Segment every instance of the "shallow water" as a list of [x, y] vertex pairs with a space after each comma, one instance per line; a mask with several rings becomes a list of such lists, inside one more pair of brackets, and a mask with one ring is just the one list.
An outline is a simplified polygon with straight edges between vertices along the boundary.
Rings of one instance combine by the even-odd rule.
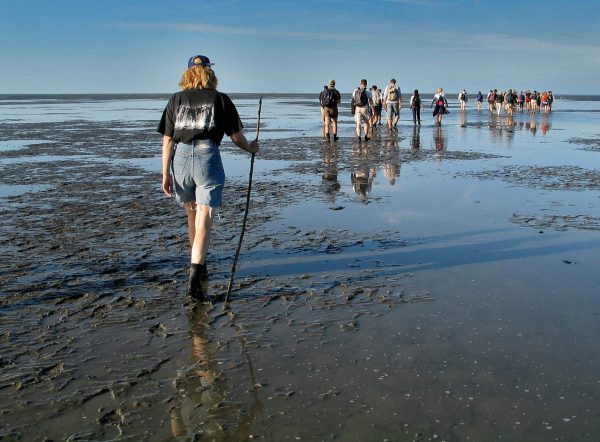
[[[244, 207], [249, 157], [226, 142], [222, 148], [228, 184], [209, 259], [213, 306], [191, 307], [185, 297], [187, 239], [181, 211], [160, 193], [160, 136], [153, 131], [168, 96], [116, 96], [0, 97], [0, 252], [3, 258], [0, 268], [0, 435], [8, 439], [191, 439], [194, 435], [221, 440], [259, 439], [418, 440], [597, 440], [600, 434], [598, 359], [599, 314], [597, 258], [600, 246], [599, 98], [561, 97], [550, 115], [517, 114], [512, 120], [469, 109], [464, 115], [454, 106], [438, 128], [425, 108], [422, 127], [414, 128], [403, 109], [398, 135], [389, 135], [382, 125], [372, 142], [355, 143], [349, 109], [341, 111], [339, 143], [323, 142], [316, 97], [301, 95], [265, 95], [261, 124], [261, 152], [256, 158], [251, 209], [230, 312], [216, 298], [225, 292]], [[257, 96], [232, 95], [250, 135], [255, 127]]]

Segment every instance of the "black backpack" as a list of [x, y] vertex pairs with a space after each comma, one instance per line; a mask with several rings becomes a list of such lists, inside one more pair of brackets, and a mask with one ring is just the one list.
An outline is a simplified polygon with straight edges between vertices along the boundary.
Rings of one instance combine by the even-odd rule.
[[368, 97], [365, 89], [360, 88], [355, 91], [354, 98], [354, 103], [356, 107], [363, 107], [367, 105], [368, 103]]
[[321, 106], [324, 107], [329, 107], [333, 106], [334, 102], [333, 94], [331, 89], [328, 89], [323, 91], [321, 101]]

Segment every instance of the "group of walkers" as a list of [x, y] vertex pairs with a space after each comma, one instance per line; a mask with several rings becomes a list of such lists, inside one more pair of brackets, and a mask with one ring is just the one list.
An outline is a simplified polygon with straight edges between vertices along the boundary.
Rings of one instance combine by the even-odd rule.
[[[373, 128], [382, 125], [381, 120], [382, 110], [386, 109], [386, 126], [389, 131], [396, 131], [403, 103], [401, 90], [396, 81], [393, 77], [386, 86], [383, 91], [374, 84], [369, 89], [367, 79], [362, 79], [358, 87], [353, 91], [350, 106], [356, 125], [355, 130], [357, 139], [367, 141], [371, 140]], [[330, 80], [329, 84], [325, 86], [319, 97], [323, 121], [325, 126], [325, 136], [327, 141], [331, 141], [333, 130], [333, 140], [338, 141], [337, 130], [338, 106], [341, 102], [341, 95], [335, 87], [335, 80]], [[413, 115], [414, 124], [421, 125], [420, 112], [422, 107], [421, 98], [418, 90], [414, 90], [409, 102]]]
[[[258, 140], [248, 141], [243, 133], [243, 126], [235, 106], [227, 95], [217, 91], [217, 77], [207, 56], [197, 55], [189, 59], [179, 84], [181, 91], [170, 96], [157, 129], [162, 136], [162, 190], [168, 196], [174, 196], [186, 212], [190, 253], [190, 267], [187, 293], [193, 300], [204, 301], [208, 278], [206, 260], [210, 242], [214, 210], [221, 206], [225, 178], [219, 147], [226, 134], [238, 148], [255, 155], [259, 150]], [[402, 93], [395, 79], [391, 79], [383, 91], [375, 85], [367, 89], [367, 80], [363, 79], [353, 93], [350, 104], [356, 125], [356, 136], [358, 140], [369, 141], [374, 128], [381, 125], [381, 116], [384, 108], [387, 114], [386, 124], [390, 135], [395, 135], [403, 103]], [[527, 110], [533, 113], [540, 111], [550, 112], [553, 100], [552, 92], [522, 92], [518, 94], [509, 89], [505, 94], [492, 89], [488, 95], [489, 110], [499, 114], [503, 106], [509, 116], [516, 109]], [[338, 141], [338, 106], [341, 102], [341, 95], [335, 87], [335, 80], [331, 80], [321, 93], [320, 98], [326, 138]], [[442, 116], [448, 112], [448, 104], [442, 88], [438, 88], [431, 104], [437, 123], [441, 125]], [[418, 90], [414, 90], [409, 102], [416, 133], [421, 122], [420, 113], [423, 104]], [[466, 109], [467, 93], [463, 90], [459, 96], [462, 110]], [[479, 110], [484, 97], [479, 92], [477, 99]], [[365, 134], [361, 139], [361, 128]]]
[[532, 93], [529, 89], [525, 92], [521, 91], [517, 93], [516, 90], [510, 89], [505, 92], [500, 92], [493, 88], [487, 95], [488, 106], [490, 113], [496, 112], [499, 117], [504, 108], [506, 115], [512, 115], [517, 110], [521, 112], [526, 111], [532, 113], [542, 112], [547, 113], [551, 112], [554, 99], [552, 91], [547, 91], [539, 92], [535, 90]]
[[[402, 93], [396, 81], [393, 77], [383, 91], [375, 85], [368, 88], [366, 79], [362, 79], [359, 86], [353, 91], [350, 104], [355, 123], [356, 140], [367, 141], [372, 137], [372, 132], [375, 127], [382, 125], [381, 120], [382, 110], [386, 109], [387, 119], [387, 127], [389, 131], [396, 131], [402, 104]], [[490, 113], [495, 113], [499, 116], [504, 108], [506, 115], [511, 116], [516, 111], [536, 113], [541, 112], [547, 113], [551, 112], [554, 98], [551, 91], [540, 92], [536, 91], [517, 92], [511, 88], [504, 92], [499, 92], [495, 88], [486, 95]], [[341, 102], [341, 95], [335, 87], [335, 80], [331, 80], [324, 88], [319, 97], [326, 138], [330, 142], [333, 130], [333, 140], [338, 141], [337, 129], [338, 106]], [[448, 102], [442, 87], [436, 89], [431, 105], [436, 124], [441, 125], [443, 115], [448, 114]], [[421, 125], [421, 120], [420, 112], [423, 107], [422, 101], [419, 91], [415, 89], [409, 101], [409, 106], [412, 112], [413, 125]], [[461, 111], [465, 111], [469, 98], [467, 92], [464, 88], [457, 97]], [[479, 90], [476, 96], [476, 109], [481, 110], [484, 97]]]
[[[530, 90], [517, 92], [516, 90], [510, 89], [504, 92], [494, 89], [489, 91], [485, 99], [488, 104], [488, 109], [490, 113], [496, 113], [499, 117], [503, 109], [508, 116], [513, 115], [515, 111], [535, 113], [540, 112], [547, 113], [551, 112], [554, 99], [552, 91], [547, 91], [539, 92], [535, 90], [533, 92]], [[458, 95], [458, 99], [460, 103], [461, 110], [465, 110], [468, 99], [467, 91], [463, 89]], [[484, 97], [480, 90], [476, 96], [476, 109], [481, 111]]]

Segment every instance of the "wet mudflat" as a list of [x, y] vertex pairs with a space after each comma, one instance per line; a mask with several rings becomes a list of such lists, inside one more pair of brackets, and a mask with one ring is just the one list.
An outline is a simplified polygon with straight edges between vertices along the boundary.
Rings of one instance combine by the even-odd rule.
[[[61, 100], [3, 100], [0, 128], [0, 288], [0, 437], [10, 440], [193, 440], [446, 440], [596, 440], [600, 434], [599, 276], [596, 263], [600, 249], [599, 172], [595, 115], [570, 111], [578, 104], [559, 100], [555, 114], [498, 118], [471, 110], [462, 116], [454, 109], [442, 126], [402, 124], [396, 136], [380, 128], [370, 143], [353, 142], [350, 115], [342, 114], [339, 143], [326, 144], [319, 135], [318, 114], [304, 96], [265, 99], [265, 139], [257, 161], [250, 214], [230, 310], [222, 302], [241, 225], [247, 181], [248, 157], [228, 144], [222, 146], [228, 183], [209, 258], [211, 304], [193, 306], [185, 297], [187, 239], [182, 212], [160, 193], [160, 140], [152, 129], [164, 103], [163, 97], [65, 98]], [[237, 97], [243, 119], [252, 127], [255, 97]]]

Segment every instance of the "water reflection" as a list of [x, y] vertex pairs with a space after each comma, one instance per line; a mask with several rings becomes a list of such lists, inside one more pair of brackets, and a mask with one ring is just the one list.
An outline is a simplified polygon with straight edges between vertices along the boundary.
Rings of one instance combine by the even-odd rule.
[[334, 203], [337, 192], [339, 191], [341, 186], [338, 180], [338, 148], [336, 143], [323, 143], [323, 170], [321, 187], [325, 194], [328, 202]]
[[[185, 440], [195, 440], [199, 437], [218, 440], [246, 440], [250, 432], [251, 425], [262, 406], [255, 393], [254, 402], [249, 411], [243, 410], [243, 404], [228, 400], [228, 387], [219, 365], [213, 354], [210, 341], [207, 335], [209, 328], [209, 319], [206, 306], [195, 306], [188, 314], [190, 333], [190, 365], [182, 368], [173, 383], [177, 393], [170, 414], [171, 430], [173, 437]], [[253, 370], [248, 356], [247, 360], [253, 379]]]
[[373, 181], [376, 175], [376, 170], [369, 158], [369, 147], [368, 143], [362, 144], [358, 142], [353, 145], [353, 155], [351, 179], [352, 188], [357, 195], [360, 202], [367, 203], [368, 199], [367, 197], [371, 192]]
[[441, 152], [447, 149], [447, 136], [444, 131], [441, 125], [434, 127], [433, 136], [433, 141], [436, 151]]
[[459, 112], [459, 126], [462, 128], [466, 128], [468, 123], [467, 118], [467, 112], [465, 111], [461, 111], [463, 112]]
[[382, 146], [381, 157], [383, 161], [383, 171], [390, 185], [394, 185], [400, 174], [401, 163], [400, 154], [400, 150], [397, 133], [395, 132], [390, 134]]
[[421, 147], [420, 130], [420, 126], [414, 126], [413, 128], [412, 135], [410, 141], [410, 149], [413, 150], [419, 150]]

